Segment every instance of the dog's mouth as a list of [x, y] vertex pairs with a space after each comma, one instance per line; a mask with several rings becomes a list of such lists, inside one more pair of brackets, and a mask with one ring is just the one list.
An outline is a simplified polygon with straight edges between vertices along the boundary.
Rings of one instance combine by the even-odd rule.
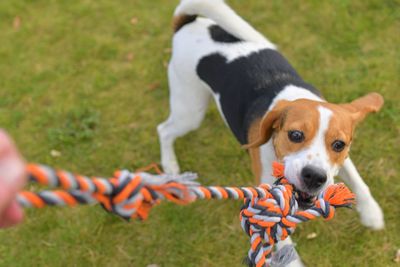
[[299, 206], [299, 208], [303, 209], [307, 209], [313, 206], [316, 199], [316, 195], [298, 190], [295, 191], [295, 196]]

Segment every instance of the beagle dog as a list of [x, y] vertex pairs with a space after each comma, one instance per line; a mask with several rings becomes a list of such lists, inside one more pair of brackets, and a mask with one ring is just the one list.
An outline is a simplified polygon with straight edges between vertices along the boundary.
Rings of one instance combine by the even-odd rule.
[[[179, 173], [179, 167], [173, 146], [175, 140], [200, 126], [211, 98], [213, 98], [223, 119], [236, 138], [249, 152], [252, 162], [252, 169], [259, 182], [273, 183], [271, 163], [276, 160], [285, 163], [285, 177], [296, 187], [299, 203], [305, 208], [321, 190], [333, 183], [335, 175], [339, 175], [352, 189], [358, 196], [358, 210], [363, 224], [373, 229], [380, 229], [384, 227], [383, 212], [371, 194], [348, 155], [355, 127], [369, 113], [379, 111], [383, 104], [383, 97], [377, 93], [370, 93], [349, 103], [335, 104], [327, 102], [316, 88], [302, 79], [296, 71], [274, 45], [239, 16], [222, 0], [182, 0], [175, 11], [172, 56], [168, 69], [170, 93], [170, 117], [158, 126], [161, 149], [161, 160], [165, 173]], [[291, 266], [301, 266], [301, 260], [296, 260]], [[278, 248], [292, 241], [286, 240]]]

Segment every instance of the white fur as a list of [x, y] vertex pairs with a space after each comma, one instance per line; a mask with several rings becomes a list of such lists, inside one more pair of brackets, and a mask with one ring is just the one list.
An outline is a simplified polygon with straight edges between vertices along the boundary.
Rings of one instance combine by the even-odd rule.
[[183, 0], [178, 6], [175, 11], [175, 16], [187, 14], [188, 15], [200, 15], [211, 19], [226, 30], [232, 34], [240, 39], [256, 43], [262, 43], [274, 47], [274, 45], [267, 40], [267, 39], [244, 20], [239, 16], [229, 6], [225, 4], [223, 0]]
[[225, 125], [229, 127], [229, 124], [228, 124], [226, 119], [223, 113], [220, 101], [220, 94], [218, 93], [213, 94], [214, 96], [215, 102], [218, 110], [221, 115], [222, 118], [225, 124]]
[[[157, 129], [160, 137], [161, 155], [161, 161], [165, 172], [176, 174], [180, 172], [173, 145], [175, 139], [199, 127], [206, 111], [209, 101], [213, 97], [223, 118], [224, 118], [219, 102], [219, 95], [213, 93], [211, 89], [197, 77], [196, 68], [199, 61], [203, 56], [217, 52], [222, 54], [230, 61], [266, 48], [277, 49], [273, 44], [254, 29], [221, 0], [183, 0], [175, 11], [176, 15], [188, 14], [204, 16], [208, 18], [200, 18], [180, 29], [173, 37], [173, 48], [172, 57], [168, 69], [170, 93], [170, 114], [167, 120], [159, 125]], [[330, 165], [323, 139], [332, 113], [323, 107], [319, 108], [320, 116], [320, 126], [316, 137], [310, 148], [284, 158], [288, 168], [288, 176], [298, 177], [299, 169], [307, 163], [307, 155], [312, 154], [312, 163], [321, 166], [329, 172], [329, 183], [333, 183], [333, 177], [337, 172], [337, 166]], [[343, 178], [353, 189], [358, 196], [358, 206], [363, 224], [374, 229], [379, 229], [383, 227], [383, 217], [382, 212], [370, 193], [368, 188], [362, 180], [349, 158], [345, 163], [340, 173]], [[262, 182], [273, 183], [271, 164], [276, 158], [273, 145], [271, 140], [260, 147], [262, 167]], [[302, 98], [319, 101], [324, 101], [307, 90], [290, 85], [280, 92], [275, 98], [271, 108], [280, 100], [287, 100], [291, 101]], [[216, 43], [210, 39], [207, 28], [215, 22], [230, 33], [244, 41], [230, 44]], [[304, 266], [299, 258], [289, 266]], [[281, 242], [277, 244], [278, 249], [282, 246]], [[291, 239], [287, 239], [285, 243], [290, 243]]]
[[350, 186], [357, 197], [357, 209], [360, 215], [362, 224], [370, 228], [375, 230], [379, 230], [384, 228], [384, 218], [383, 213], [380, 207], [376, 201], [371, 194], [369, 189], [361, 177], [353, 163], [350, 158], [345, 160], [344, 164], [339, 172], [340, 177]]
[[282, 100], [293, 101], [299, 99], [307, 99], [321, 102], [325, 102], [325, 101], [316, 95], [310, 92], [310, 91], [300, 87], [292, 85], [288, 85], [281, 91], [279, 93], [274, 99], [269, 109], [269, 111], [273, 109], [278, 102]]

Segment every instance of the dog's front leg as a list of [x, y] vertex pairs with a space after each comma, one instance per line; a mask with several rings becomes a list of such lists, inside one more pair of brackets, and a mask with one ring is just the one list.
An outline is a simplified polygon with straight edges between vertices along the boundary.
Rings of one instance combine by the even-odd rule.
[[384, 220], [383, 213], [380, 207], [371, 194], [369, 189], [361, 177], [353, 163], [350, 158], [347, 158], [344, 163], [344, 164], [339, 173], [339, 175], [352, 189], [357, 197], [357, 209], [360, 215], [362, 224], [370, 228], [375, 230], [379, 230], [384, 228]]

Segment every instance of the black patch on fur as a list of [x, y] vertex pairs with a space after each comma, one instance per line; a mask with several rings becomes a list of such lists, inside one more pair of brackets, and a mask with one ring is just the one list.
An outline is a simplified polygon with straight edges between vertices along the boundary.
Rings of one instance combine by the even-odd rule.
[[305, 82], [301, 78], [290, 64], [277, 50], [265, 49], [246, 56], [238, 58], [228, 63], [226, 58], [223, 55], [216, 53], [203, 57], [200, 61], [197, 67], [197, 73], [200, 78], [211, 87], [214, 92], [220, 95], [220, 102], [222, 111], [230, 128], [240, 143], [247, 144], [247, 133], [251, 122], [265, 114], [276, 95], [288, 85], [294, 85], [306, 89], [319, 96], [320, 94], [313, 86]]
[[241, 42], [242, 40], [232, 35], [228, 32], [224, 30], [224, 29], [217, 25], [210, 25], [208, 29], [211, 37], [213, 41], [217, 42], [228, 43], [232, 43]]

